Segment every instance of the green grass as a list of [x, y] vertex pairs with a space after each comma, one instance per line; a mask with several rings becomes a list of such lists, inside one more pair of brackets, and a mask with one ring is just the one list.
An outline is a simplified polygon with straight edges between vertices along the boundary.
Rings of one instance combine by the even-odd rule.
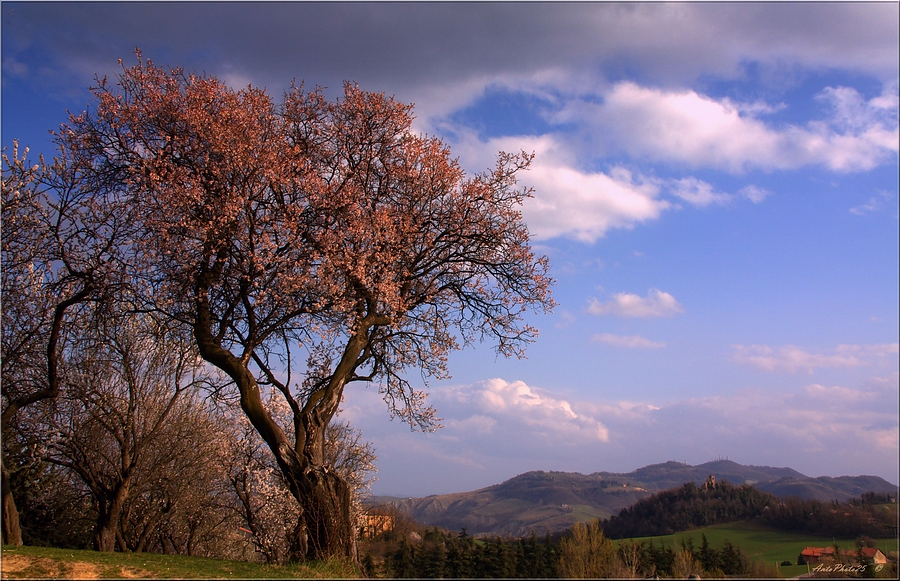
[[[802, 549], [807, 546], [831, 547], [835, 542], [843, 549], [855, 549], [855, 538], [837, 538], [816, 536], [803, 533], [787, 532], [769, 528], [756, 523], [745, 521], [712, 526], [664, 536], [634, 539], [640, 541], [652, 540], [657, 547], [662, 542], [665, 546], [679, 548], [682, 540], [692, 539], [694, 549], [698, 551], [702, 543], [701, 534], [705, 534], [710, 546], [716, 549], [721, 549], [726, 539], [746, 553], [752, 560], [775, 565], [787, 560], [795, 564]], [[877, 545], [885, 554], [898, 551], [898, 538], [874, 539]], [[779, 572], [785, 577], [791, 577], [806, 573], [806, 566], [779, 567]]]
[[322, 563], [308, 563], [276, 566], [187, 556], [144, 553], [107, 553], [39, 547], [21, 547], [3, 546], [1, 566], [3, 579], [46, 578], [84, 578], [119, 579], [123, 578], [158, 579], [243, 579], [352, 578], [360, 576], [351, 564], [337, 561]]

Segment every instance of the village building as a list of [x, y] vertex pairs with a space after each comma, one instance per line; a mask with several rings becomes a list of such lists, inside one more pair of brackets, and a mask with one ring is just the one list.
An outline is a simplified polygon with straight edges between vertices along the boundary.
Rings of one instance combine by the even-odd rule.
[[[873, 547], [865, 547], [859, 550], [841, 550], [840, 555], [841, 559], [848, 562], [856, 562], [860, 560], [860, 556], [865, 564], [884, 564], [888, 562], [886, 556], [880, 549]], [[835, 563], [835, 550], [833, 546], [828, 547], [806, 547], [801, 551], [800, 555], [805, 562], [812, 565], [823, 563]]]
[[880, 549], [873, 547], [863, 547], [861, 552], [866, 564], [887, 564], [887, 557]]
[[361, 515], [360, 537], [365, 538], [373, 538], [387, 531], [394, 530], [396, 516], [381, 508], [371, 508]]
[[806, 547], [801, 551], [800, 556], [807, 564], [832, 563], [835, 556], [834, 547]]

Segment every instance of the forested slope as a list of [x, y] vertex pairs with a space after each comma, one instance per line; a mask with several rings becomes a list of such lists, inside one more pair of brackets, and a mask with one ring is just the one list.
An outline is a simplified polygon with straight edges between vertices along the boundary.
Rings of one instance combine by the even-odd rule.
[[725, 482], [709, 485], [698, 486], [690, 481], [679, 488], [663, 491], [641, 500], [634, 505], [624, 509], [617, 515], [603, 521], [602, 525], [605, 534], [612, 539], [664, 535], [686, 530], [760, 516], [767, 507], [777, 505], [779, 500], [774, 496], [749, 486], [735, 486]]

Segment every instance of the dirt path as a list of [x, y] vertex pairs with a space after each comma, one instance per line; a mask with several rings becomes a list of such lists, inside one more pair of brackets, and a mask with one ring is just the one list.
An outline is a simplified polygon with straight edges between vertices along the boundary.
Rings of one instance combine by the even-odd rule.
[[[4, 555], [0, 564], [0, 578], [5, 579], [45, 578], [70, 579], [102, 579], [100, 567], [90, 563], [81, 561], [72, 561], [64, 562], [42, 557], [37, 557], [22, 555]], [[128, 567], [120, 567], [118, 572], [111, 578], [150, 578], [149, 572], [140, 569]]]

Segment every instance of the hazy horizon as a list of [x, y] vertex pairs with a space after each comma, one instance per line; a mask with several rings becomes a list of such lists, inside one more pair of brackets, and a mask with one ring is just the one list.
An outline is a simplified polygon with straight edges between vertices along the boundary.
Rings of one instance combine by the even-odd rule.
[[[643, 468], [674, 462], [687, 465], [693, 467], [697, 467], [716, 462], [730, 459], [723, 458], [695, 464], [689, 464], [682, 461], [671, 460], [654, 463], [638, 467], [633, 470], [629, 470], [624, 472], [616, 472], [600, 470], [588, 473], [583, 473], [575, 471], [555, 471], [536, 469], [527, 471], [488, 485], [474, 489], [468, 490], [459, 490], [437, 494], [423, 494], [412, 496], [404, 494], [394, 494], [389, 491], [378, 492], [372, 496], [379, 497], [402, 498], [424, 498], [430, 496], [438, 496], [444, 494], [451, 494], [472, 492], [500, 484], [516, 478], [524, 474], [532, 472], [572, 473], [583, 474], [588, 477], [593, 474], [602, 473], [621, 475], [627, 475]], [[758, 468], [775, 468], [780, 469], [792, 467], [788, 466], [742, 465], [744, 466]], [[846, 474], [841, 476], [857, 477], [860, 476], [874, 476], [879, 477], [877, 475], [855, 474]], [[889, 480], [884, 480], [894, 486], [898, 486], [898, 484]], [[813, 479], [819, 476], [803, 475]]]

